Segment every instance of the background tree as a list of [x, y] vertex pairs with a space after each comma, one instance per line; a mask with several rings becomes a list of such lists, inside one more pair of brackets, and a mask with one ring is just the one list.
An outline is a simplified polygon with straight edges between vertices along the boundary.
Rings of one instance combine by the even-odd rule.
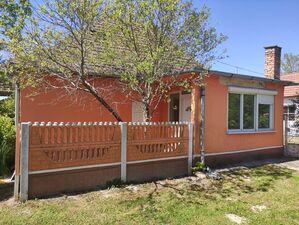
[[282, 69], [284, 73], [288, 73], [299, 72], [299, 55], [297, 55], [290, 53], [285, 53], [283, 58], [282, 65]]
[[171, 87], [175, 85], [187, 88], [193, 83], [202, 84], [202, 78], [203, 74], [193, 74], [189, 80], [181, 80], [177, 75], [185, 71], [197, 69], [208, 69], [211, 62], [217, 58], [216, 49], [220, 43], [224, 41], [225, 37], [221, 34], [218, 35], [215, 28], [209, 26], [210, 11], [205, 7], [199, 10], [193, 7], [192, 1], [172, 0], [129, 0], [127, 1], [115, 0], [111, 8], [107, 12], [107, 17], [111, 20], [104, 26], [108, 31], [104, 42], [106, 57], [111, 59], [111, 61], [121, 66], [122, 70], [120, 74], [122, 81], [126, 82], [126, 87], [130, 96], [136, 96], [135, 100], [142, 103], [145, 121], [151, 120], [153, 114], [161, 101], [166, 98]]
[[[15, 116], [14, 109], [14, 97], [13, 93], [4, 100], [1, 95], [0, 104], [0, 177], [7, 175], [12, 172], [14, 163], [15, 137], [14, 114]], [[1, 93], [5, 91], [5, 92], [9, 93], [8, 90], [11, 90], [13, 85], [12, 79], [7, 75], [3, 60], [0, 64], [0, 87]]]
[[[17, 45], [21, 39], [23, 29], [27, 19], [31, 14], [31, 8], [29, 0], [0, 0], [0, 87], [1, 91], [12, 90], [14, 80], [7, 69], [5, 65], [7, 62], [9, 46], [7, 45]], [[1, 99], [0, 102], [0, 177], [5, 176], [12, 172], [14, 165], [15, 139], [14, 112], [14, 95], [13, 93], [6, 99]], [[5, 57], [2, 57], [1, 52], [4, 53]]]

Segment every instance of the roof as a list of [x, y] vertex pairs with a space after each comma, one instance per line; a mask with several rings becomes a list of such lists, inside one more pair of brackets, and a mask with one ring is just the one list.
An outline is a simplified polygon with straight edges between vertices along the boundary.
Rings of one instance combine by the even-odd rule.
[[[287, 86], [289, 87], [285, 87], [284, 94], [285, 97], [290, 97], [299, 96], [299, 86]], [[293, 73], [285, 74], [281, 75], [281, 80], [287, 81], [291, 81], [297, 83], [299, 83], [299, 72], [295, 72], [297, 73]]]
[[[120, 57], [129, 56], [130, 51], [120, 32], [117, 32], [117, 34], [113, 34], [114, 42], [113, 47], [106, 43], [106, 39], [110, 41], [101, 34], [101, 30], [106, 30], [108, 26], [114, 25], [115, 23], [107, 18], [106, 18], [95, 24], [93, 28], [92, 28], [88, 37], [88, 41], [92, 44], [90, 55], [94, 56], [90, 58], [94, 59], [87, 62], [86, 67], [87, 73], [96, 76], [107, 76], [118, 77], [123, 72], [133, 71], [137, 70], [132, 66], [135, 63], [134, 59], [125, 60]], [[200, 62], [187, 54], [179, 56], [173, 55], [174, 56], [169, 55], [165, 63], [166, 58], [159, 63], [164, 65], [163, 72], [165, 74], [176, 74], [183, 73], [187, 70], [195, 70], [201, 67]], [[143, 60], [147, 58], [146, 54], [149, 50], [148, 35], [144, 36], [141, 31], [134, 42], [141, 54], [140, 58]], [[96, 36], [96, 31], [99, 32]], [[136, 28], [137, 30], [140, 28]]]
[[254, 80], [266, 82], [278, 83], [283, 85], [286, 86], [294, 85], [298, 85], [299, 82], [297, 83], [291, 81], [275, 79], [271, 79], [263, 77], [252, 76], [250, 75], [240, 74], [225, 72], [213, 70], [208, 71], [212, 74], [219, 75], [219, 76], [232, 77], [244, 79], [250, 80]]

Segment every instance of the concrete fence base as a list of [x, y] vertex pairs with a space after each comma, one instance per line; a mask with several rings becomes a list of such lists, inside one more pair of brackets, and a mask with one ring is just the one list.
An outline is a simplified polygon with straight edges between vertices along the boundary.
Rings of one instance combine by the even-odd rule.
[[299, 144], [289, 144], [285, 147], [284, 151], [284, 155], [287, 157], [294, 157], [299, 158]]

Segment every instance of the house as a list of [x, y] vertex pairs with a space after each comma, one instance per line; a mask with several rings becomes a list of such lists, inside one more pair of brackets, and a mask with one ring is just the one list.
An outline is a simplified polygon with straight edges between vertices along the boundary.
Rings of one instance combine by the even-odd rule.
[[[290, 128], [289, 133], [292, 134], [297, 134], [299, 133], [299, 129], [295, 125], [295, 120], [298, 114], [298, 103], [297, 103], [299, 95], [299, 87], [297, 86], [287, 86], [289, 87], [285, 87], [284, 94], [284, 114], [288, 122], [288, 127]], [[281, 79], [287, 81], [291, 81], [297, 83], [299, 82], [299, 72], [294, 72], [296, 73], [283, 74], [281, 75]]]
[[[205, 78], [205, 87], [193, 86], [191, 93], [186, 92], [179, 88], [173, 87], [170, 96], [170, 101], [162, 101], [153, 116], [153, 121], [191, 121], [194, 125], [194, 153], [196, 158], [204, 155], [207, 164], [214, 165], [258, 158], [279, 156], [283, 155], [283, 119], [284, 87], [292, 84], [292, 82], [280, 79], [280, 60], [281, 48], [277, 46], [265, 47], [265, 77], [260, 77], [215, 71], [210, 71]], [[32, 88], [20, 89], [19, 116], [19, 121], [46, 122], [111, 121], [116, 121], [107, 110], [96, 103], [94, 99], [84, 92], [76, 95], [63, 95], [63, 90], [52, 90], [35, 96], [31, 96]], [[109, 100], [121, 115], [124, 121], [142, 121], [142, 114], [140, 103], [132, 101], [120, 90]], [[184, 77], [201, 71], [194, 69], [178, 75]], [[105, 82], [110, 83], [115, 81], [116, 77], [107, 77]], [[73, 101], [80, 96], [81, 101]]]

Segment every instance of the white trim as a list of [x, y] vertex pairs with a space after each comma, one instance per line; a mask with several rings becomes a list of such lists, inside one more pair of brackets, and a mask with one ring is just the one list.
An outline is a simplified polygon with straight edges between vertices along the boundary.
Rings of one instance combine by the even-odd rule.
[[187, 138], [189, 138], [188, 143], [188, 174], [191, 175], [192, 173], [192, 163], [193, 159], [192, 155], [193, 151], [193, 124], [191, 123], [189, 123], [188, 128], [188, 133], [189, 137]]
[[74, 170], [87, 169], [94, 168], [107, 167], [112, 166], [121, 165], [121, 162], [116, 162], [118, 163], [113, 163], [99, 164], [95, 165], [79, 166], [73, 167], [61, 168], [55, 169], [41, 170], [29, 172], [29, 175], [40, 174], [47, 173], [60, 172]]
[[247, 94], [252, 94], [269, 95], [276, 95], [279, 93], [275, 90], [260, 89], [252, 88], [248, 88], [233, 86], [229, 86], [228, 89], [228, 91], [232, 93]]
[[[242, 150], [232, 151], [227, 152], [211, 153], [207, 153], [204, 155], [209, 156], [219, 155], [234, 154], [243, 153], [245, 152], [258, 151], [270, 149], [277, 148], [281, 148], [284, 146], [280, 145], [282, 146], [276, 146], [266, 147], [251, 149]], [[200, 155], [198, 154], [196, 154], [195, 157], [200, 157]]]
[[272, 129], [264, 129], [254, 130], [250, 129], [252, 130], [229, 130], [228, 129], [227, 134], [251, 134], [258, 133], [256, 134], [261, 133], [273, 133], [277, 132], [276, 130]]
[[244, 94], [241, 94], [240, 97], [240, 129], [243, 130], [244, 130], [244, 120], [243, 122], [244, 118]]
[[[244, 129], [243, 123], [244, 115], [244, 95], [248, 95], [248, 93], [234, 92], [228, 91], [227, 98], [227, 134], [240, 133], [251, 133], [255, 132], [272, 131], [274, 130], [274, 122], [275, 114], [274, 116], [275, 102], [275, 95], [270, 95], [274, 98], [272, 104], [268, 104], [266, 105], [270, 105], [269, 126], [270, 124], [269, 128], [260, 128], [258, 127], [259, 123], [259, 99], [262, 94], [249, 94], [254, 96], [254, 129]], [[240, 118], [239, 116], [240, 122], [240, 129], [229, 129], [229, 94], [236, 94], [240, 95]]]
[[258, 119], [259, 115], [259, 103], [258, 105], [259, 99], [259, 95], [255, 95], [255, 116], [254, 120], [255, 118], [254, 123], [255, 123], [254, 126], [255, 130], [258, 130], [259, 118]]
[[[177, 91], [173, 92], [169, 94], [169, 99], [171, 95], [175, 94], [179, 94], [179, 110], [178, 108], [179, 112], [179, 121], [181, 121], [181, 91]], [[168, 121], [170, 121], [171, 123], [170, 119], [170, 100], [168, 103]], [[174, 122], [175, 122], [177, 121], [173, 121]]]
[[178, 156], [174, 157], [170, 157], [160, 158], [155, 159], [141, 160], [131, 161], [127, 162], [127, 164], [131, 164], [144, 163], [148, 162], [163, 161], [170, 160], [179, 159], [188, 158], [188, 156]]

